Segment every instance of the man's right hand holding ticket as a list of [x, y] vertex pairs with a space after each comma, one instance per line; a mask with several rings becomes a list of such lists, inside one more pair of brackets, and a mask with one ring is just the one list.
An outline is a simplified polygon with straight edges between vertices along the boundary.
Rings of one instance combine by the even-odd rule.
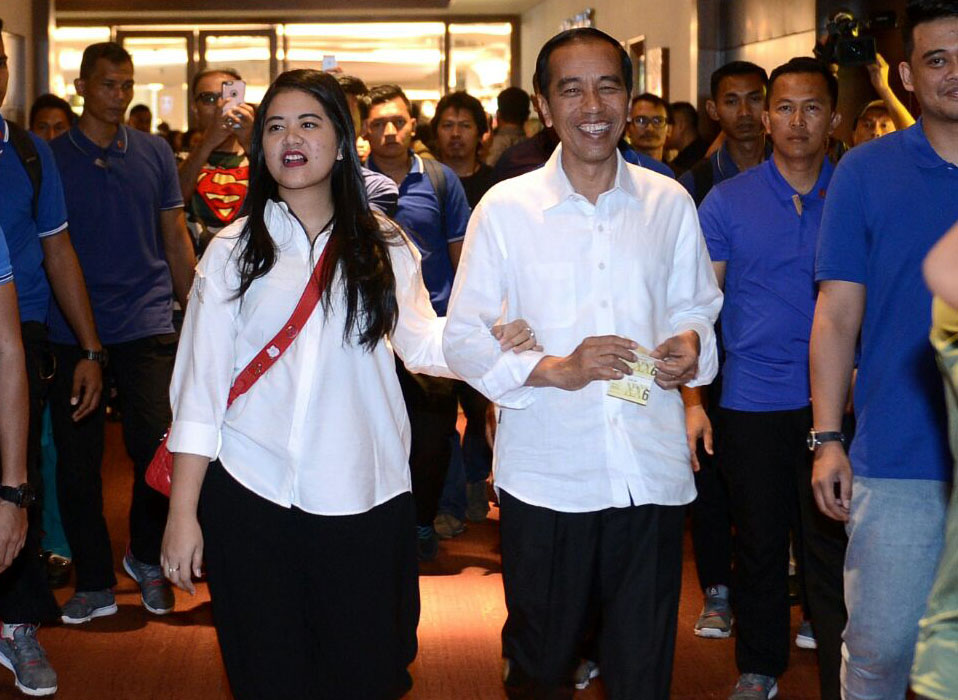
[[634, 341], [615, 335], [586, 337], [570, 355], [563, 357], [547, 356], [540, 361], [526, 381], [527, 386], [551, 386], [570, 391], [578, 390], [595, 380], [615, 380], [632, 373], [626, 362], [634, 362], [637, 356], [632, 351], [639, 347]]

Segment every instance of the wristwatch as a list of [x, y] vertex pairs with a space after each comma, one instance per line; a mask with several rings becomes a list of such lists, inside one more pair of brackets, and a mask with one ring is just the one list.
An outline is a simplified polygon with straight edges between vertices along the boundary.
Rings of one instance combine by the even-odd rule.
[[26, 508], [32, 505], [36, 500], [36, 492], [28, 483], [24, 483], [16, 487], [8, 486], [0, 486], [0, 500], [6, 501], [12, 503], [20, 508]]
[[807, 445], [809, 450], [813, 452], [818, 447], [827, 442], [838, 441], [844, 446], [846, 445], [846, 439], [843, 433], [838, 431], [823, 431], [821, 432], [811, 429], [807, 437]]
[[108, 360], [108, 353], [105, 347], [98, 350], [94, 350], [82, 348], [80, 352], [81, 358], [94, 361], [101, 365], [101, 367], [105, 367]]

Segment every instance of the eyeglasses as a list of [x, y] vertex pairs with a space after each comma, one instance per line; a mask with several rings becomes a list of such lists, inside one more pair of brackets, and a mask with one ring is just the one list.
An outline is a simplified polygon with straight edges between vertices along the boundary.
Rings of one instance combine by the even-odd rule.
[[202, 104], [211, 105], [216, 104], [220, 98], [220, 94], [215, 92], [202, 92], [195, 96], [195, 101]]
[[660, 116], [646, 117], [648, 116], [637, 116], [632, 118], [633, 123], [644, 128], [650, 125], [657, 129], [662, 127], [667, 124], [667, 119]]

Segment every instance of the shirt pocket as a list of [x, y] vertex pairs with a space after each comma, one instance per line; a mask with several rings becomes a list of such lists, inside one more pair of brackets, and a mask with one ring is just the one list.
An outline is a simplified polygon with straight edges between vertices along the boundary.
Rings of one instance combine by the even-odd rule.
[[547, 328], [566, 327], [575, 324], [577, 308], [575, 270], [573, 263], [561, 262], [536, 263], [526, 266], [525, 273], [527, 277], [525, 287], [529, 293], [531, 303], [522, 305], [527, 309], [534, 309], [534, 313], [524, 314], [524, 318], [531, 323], [533, 327]]

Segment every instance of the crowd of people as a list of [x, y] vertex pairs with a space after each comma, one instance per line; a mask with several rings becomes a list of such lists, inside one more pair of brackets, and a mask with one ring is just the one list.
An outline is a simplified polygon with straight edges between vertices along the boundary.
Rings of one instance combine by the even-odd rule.
[[[958, 284], [958, 1], [909, 0], [903, 30], [905, 58], [897, 70], [921, 113], [917, 121], [889, 86], [889, 64], [881, 57], [867, 69], [877, 99], [859, 107], [847, 145], [837, 140], [839, 79], [819, 58], [795, 57], [771, 71], [737, 60], [714, 71], [705, 111], [720, 133], [706, 138], [694, 105], [632, 92], [632, 61], [616, 39], [591, 27], [562, 31], [537, 56], [532, 96], [513, 86], [501, 92], [494, 117], [466, 91], [442, 96], [428, 121], [399, 85], [368, 86], [358, 77], [305, 69], [279, 74], [258, 105], [224, 100], [222, 86], [243, 76], [226, 66], [201, 70], [189, 85], [193, 130], [186, 139], [152, 134], [153, 114], [132, 102], [135, 68], [130, 54], [112, 41], [86, 47], [75, 84], [83, 112], [53, 94], [35, 100], [26, 129], [0, 119], [0, 466], [0, 660], [25, 695], [55, 694], [58, 677], [36, 635], [40, 623], [82, 624], [116, 613], [114, 562], [104, 514], [101, 471], [108, 406], [120, 422], [134, 472], [129, 544], [121, 563], [151, 614], [174, 610], [173, 585], [191, 592], [205, 575], [226, 671], [236, 698], [399, 698], [409, 691], [419, 615], [418, 563], [441, 556], [441, 542], [488, 518], [493, 460], [507, 617], [502, 633], [505, 694], [515, 698], [566, 698], [601, 674], [608, 698], [667, 698], [670, 691], [687, 514], [704, 605], [693, 632], [704, 640], [735, 636], [736, 682], [729, 700], [767, 700], [789, 664], [791, 599], [799, 597], [804, 618], [795, 644], [817, 650], [821, 698], [903, 698], [908, 688], [933, 700], [958, 698], [958, 508], [948, 509], [958, 433]], [[145, 472], [166, 431], [174, 465], [170, 499], [147, 486]], [[74, 594], [60, 607], [51, 592], [73, 575]], [[0, 38], [0, 104], [8, 80]]]

